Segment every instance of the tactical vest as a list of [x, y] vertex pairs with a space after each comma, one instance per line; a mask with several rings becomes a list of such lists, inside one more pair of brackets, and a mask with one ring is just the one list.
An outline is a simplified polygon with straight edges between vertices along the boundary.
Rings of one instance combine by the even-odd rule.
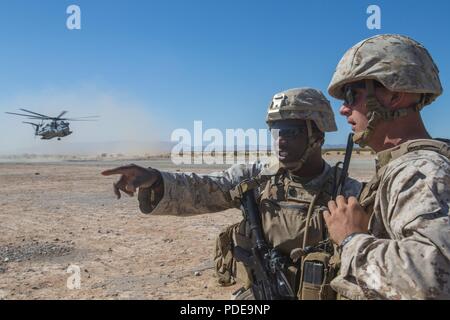
[[[327, 204], [332, 195], [335, 181], [335, 173], [333, 167], [329, 172], [328, 176], [323, 185], [316, 189], [307, 190], [302, 183], [297, 182], [286, 174], [273, 175], [261, 188], [258, 200], [264, 233], [267, 243], [287, 257], [291, 257], [294, 251], [305, 247], [316, 245], [327, 238], [326, 226], [323, 218], [322, 211], [327, 208]], [[297, 299], [335, 299], [336, 295], [329, 284], [336, 274], [338, 266], [331, 261], [333, 247], [330, 252], [317, 252], [304, 256], [296, 262], [292, 261], [286, 273], [288, 281], [297, 294]], [[217, 247], [221, 250], [220, 254], [216, 253], [216, 270], [222, 270], [218, 274], [225, 284], [233, 277], [245, 283], [244, 287], [249, 288], [252, 282], [252, 274], [242, 264], [231, 259], [233, 246], [238, 246], [246, 250], [250, 251], [253, 245], [253, 241], [248, 223], [244, 218], [240, 223], [229, 228], [218, 237]], [[227, 262], [222, 259], [217, 259], [222, 254], [228, 257]], [[304, 238], [306, 229], [308, 233], [304, 244]], [[231, 240], [231, 244], [223, 244]]]

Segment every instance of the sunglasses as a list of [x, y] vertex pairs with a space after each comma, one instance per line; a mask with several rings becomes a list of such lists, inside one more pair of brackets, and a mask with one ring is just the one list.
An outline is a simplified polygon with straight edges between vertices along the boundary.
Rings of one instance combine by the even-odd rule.
[[277, 134], [280, 137], [287, 138], [291, 138], [289, 139], [295, 138], [305, 133], [306, 132], [306, 128], [298, 127], [292, 127], [288, 128], [270, 128], [270, 130], [272, 134], [275, 138]]
[[344, 104], [350, 106], [354, 106], [356, 102], [358, 93], [355, 89], [364, 89], [365, 87], [365, 83], [353, 83], [355, 84], [346, 85], [344, 88]]

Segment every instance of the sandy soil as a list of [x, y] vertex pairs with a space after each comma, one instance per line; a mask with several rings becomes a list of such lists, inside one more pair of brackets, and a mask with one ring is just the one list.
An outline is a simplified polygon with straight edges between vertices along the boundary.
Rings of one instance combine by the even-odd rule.
[[[234, 210], [188, 217], [143, 215], [138, 210], [136, 198], [125, 197], [117, 201], [112, 192], [112, 182], [116, 179], [101, 177], [100, 171], [130, 162], [120, 162], [66, 162], [44, 163], [0, 163], [0, 299], [228, 299], [238, 286], [224, 288], [219, 286], [213, 274], [212, 256], [216, 235], [225, 227], [241, 219], [240, 211]], [[373, 171], [372, 159], [363, 157], [353, 163], [352, 174], [367, 181]], [[211, 169], [182, 167], [176, 170], [168, 161], [138, 163], [164, 170], [196, 171], [202, 173], [219, 170], [220, 166]], [[72, 274], [66, 272], [71, 265], [79, 266], [81, 273], [81, 289], [71, 289], [67, 288], [67, 280]]]

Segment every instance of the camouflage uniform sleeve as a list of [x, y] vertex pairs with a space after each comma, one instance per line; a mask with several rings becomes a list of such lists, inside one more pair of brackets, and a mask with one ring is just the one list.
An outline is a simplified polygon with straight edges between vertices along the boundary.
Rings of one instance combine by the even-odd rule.
[[[217, 212], [232, 208], [238, 207], [239, 203], [232, 201], [229, 191], [243, 180], [258, 175], [264, 165], [259, 161], [252, 164], [235, 165], [225, 171], [213, 173], [206, 175], [201, 175], [194, 173], [179, 173], [161, 172], [163, 182], [164, 194], [161, 200], [155, 205], [151, 205], [152, 209], [148, 213], [154, 214], [175, 215], [187, 215]], [[144, 201], [151, 201], [149, 197], [144, 197]], [[148, 188], [145, 193], [152, 193]]]
[[341, 274], [332, 282], [332, 286], [340, 293], [351, 299], [450, 299], [450, 235], [449, 216], [450, 194], [450, 163], [444, 158], [432, 153], [422, 157], [410, 158], [410, 161], [398, 162], [392, 165], [393, 169], [382, 180], [375, 204], [376, 219], [380, 219], [388, 234], [387, 239], [382, 239], [369, 235], [357, 235], [344, 247], [341, 257]]

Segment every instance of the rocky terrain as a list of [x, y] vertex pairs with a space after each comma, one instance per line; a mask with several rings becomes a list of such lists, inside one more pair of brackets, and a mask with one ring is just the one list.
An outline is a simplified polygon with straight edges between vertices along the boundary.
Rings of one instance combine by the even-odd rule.
[[[129, 161], [61, 161], [45, 163], [5, 162], [0, 164], [0, 299], [229, 299], [232, 292], [238, 289], [237, 285], [225, 288], [219, 286], [213, 274], [213, 253], [215, 238], [222, 229], [242, 218], [239, 210], [231, 209], [223, 212], [184, 217], [176, 216], [147, 216], [139, 212], [136, 198], [124, 197], [117, 201], [112, 192], [113, 177], [102, 177], [100, 171], [130, 162]], [[136, 162], [141, 165], [155, 167], [163, 170], [207, 172], [221, 170], [227, 166], [199, 167], [175, 167], [167, 160]], [[372, 158], [361, 157], [352, 163], [352, 174], [367, 180], [373, 171]], [[73, 276], [79, 271], [79, 288], [73, 286]]]

